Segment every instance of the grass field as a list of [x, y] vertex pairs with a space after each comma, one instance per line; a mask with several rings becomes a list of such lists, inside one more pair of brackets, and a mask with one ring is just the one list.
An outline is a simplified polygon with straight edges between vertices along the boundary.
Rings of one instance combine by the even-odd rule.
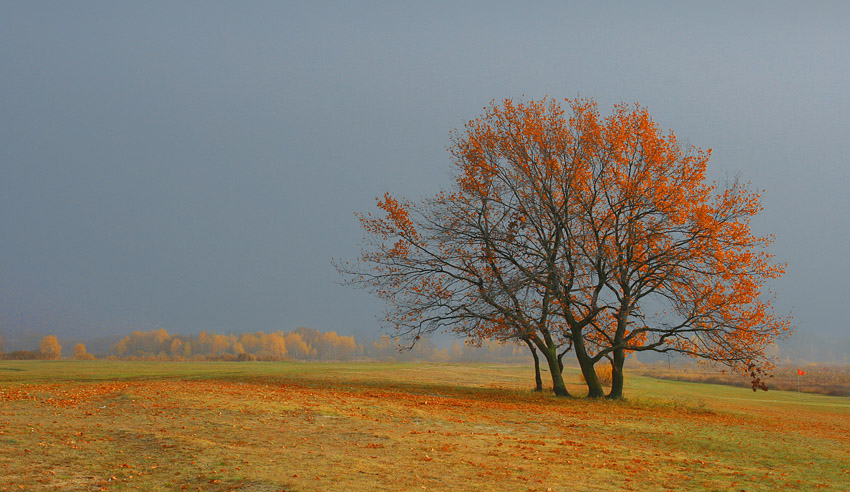
[[[639, 490], [850, 490], [850, 398], [773, 391], [756, 393], [743, 388], [628, 377], [625, 402], [562, 399], [528, 391], [533, 379], [528, 367], [487, 365], [382, 364], [95, 362], [1, 361], [0, 366], [0, 490], [284, 490], [291, 491], [418, 490]], [[581, 394], [577, 373], [569, 373], [570, 392]]]

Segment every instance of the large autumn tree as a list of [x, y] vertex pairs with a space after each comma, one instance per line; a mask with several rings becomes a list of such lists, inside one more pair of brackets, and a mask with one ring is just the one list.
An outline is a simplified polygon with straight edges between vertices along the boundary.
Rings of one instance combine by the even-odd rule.
[[566, 346], [574, 352], [592, 398], [604, 395], [594, 367], [602, 358], [611, 361], [615, 373], [612, 397], [622, 396], [622, 369], [627, 352], [635, 350], [677, 351], [750, 371], [761, 367], [765, 345], [787, 328], [758, 296], [762, 283], [783, 273], [763, 250], [768, 239], [752, 237], [747, 220], [758, 212], [758, 197], [737, 185], [721, 191], [704, 182], [708, 152], [680, 145], [673, 134], [663, 135], [640, 106], [618, 105], [610, 117], [602, 119], [593, 99], [567, 100], [568, 112], [552, 99], [516, 104], [509, 100], [489, 106], [484, 114], [456, 133], [450, 149], [455, 161], [455, 183], [451, 189], [419, 203], [396, 199], [388, 194], [378, 201], [381, 214], [360, 216], [366, 235], [359, 263], [339, 265], [351, 283], [363, 285], [390, 303], [386, 321], [413, 342], [424, 333], [447, 329], [472, 339], [511, 338], [530, 341], [548, 361], [555, 394], [566, 395], [559, 358]]

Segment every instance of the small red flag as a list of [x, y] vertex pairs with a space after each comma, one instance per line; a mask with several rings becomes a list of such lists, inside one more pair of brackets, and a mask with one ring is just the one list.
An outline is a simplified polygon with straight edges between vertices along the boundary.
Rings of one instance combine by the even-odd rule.
[[805, 371], [804, 371], [800, 369], [798, 369], [798, 375], [805, 375]]

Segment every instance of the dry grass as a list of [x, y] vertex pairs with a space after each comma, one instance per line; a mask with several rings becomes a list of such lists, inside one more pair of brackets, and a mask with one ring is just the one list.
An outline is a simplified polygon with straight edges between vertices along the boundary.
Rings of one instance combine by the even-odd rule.
[[[850, 396], [850, 366], [832, 366], [811, 364], [803, 366], [782, 366], [776, 369], [767, 382], [771, 390], [797, 391], [835, 396]], [[644, 375], [661, 379], [750, 387], [750, 380], [744, 376], [728, 373], [723, 373], [718, 370], [707, 370], [702, 367], [694, 365], [680, 365], [669, 368], [665, 365], [642, 365], [637, 372]], [[801, 369], [806, 373], [799, 377], [797, 369]]]
[[[429, 490], [814, 490], [822, 486], [840, 490], [850, 481], [850, 400], [777, 392], [773, 402], [747, 390], [629, 377], [626, 402], [561, 399], [529, 392], [532, 375], [528, 367], [470, 365], [374, 364], [47, 362], [0, 362], [0, 490], [286, 490], [290, 491]], [[570, 372], [570, 392], [581, 392], [578, 373]]]
[[[611, 386], [612, 382], [612, 376], [613, 368], [608, 364], [600, 364], [595, 367], [596, 375], [600, 382], [604, 386]], [[582, 383], [587, 382], [583, 374], [580, 374], [580, 379]]]

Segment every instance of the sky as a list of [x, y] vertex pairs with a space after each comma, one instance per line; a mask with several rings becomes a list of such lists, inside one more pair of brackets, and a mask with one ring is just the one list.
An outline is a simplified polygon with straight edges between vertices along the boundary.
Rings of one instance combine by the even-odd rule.
[[756, 233], [776, 235], [770, 251], [787, 264], [787, 275], [773, 284], [778, 312], [792, 315], [800, 336], [848, 337], [846, 284], [850, 274], [850, 156], [850, 3], [844, 2], [352, 2], [26, 2], [0, 2], [0, 336], [44, 334], [89, 338], [163, 327], [171, 333], [293, 330], [297, 325], [376, 338], [382, 305], [363, 292], [342, 286], [331, 259], [356, 259], [362, 235], [354, 212], [371, 210], [385, 192], [418, 200], [451, 185], [450, 132], [479, 115], [491, 100], [594, 97], [605, 115], [616, 102], [640, 102], [660, 125], [699, 147], [714, 149], [708, 172], [713, 179], [732, 172], [764, 192], [764, 210], [753, 224]]

